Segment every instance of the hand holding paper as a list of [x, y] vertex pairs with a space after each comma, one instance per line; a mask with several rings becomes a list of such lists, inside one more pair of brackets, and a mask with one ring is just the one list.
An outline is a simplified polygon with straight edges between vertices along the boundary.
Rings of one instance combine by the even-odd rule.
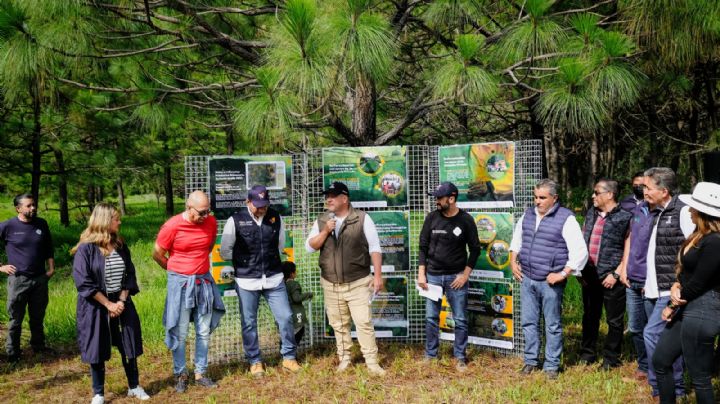
[[428, 289], [426, 290], [420, 287], [416, 280], [416, 289], [419, 293], [419, 295], [425, 297], [434, 301], [437, 301], [441, 299], [443, 295], [443, 289], [440, 285], [427, 284]]

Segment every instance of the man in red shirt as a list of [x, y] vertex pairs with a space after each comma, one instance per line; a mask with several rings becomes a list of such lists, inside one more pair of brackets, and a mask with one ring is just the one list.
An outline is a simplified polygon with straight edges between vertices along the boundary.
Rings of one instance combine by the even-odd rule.
[[165, 342], [173, 355], [173, 371], [176, 381], [176, 392], [184, 392], [187, 387], [185, 344], [191, 317], [195, 325], [196, 335], [195, 359], [194, 363], [195, 383], [204, 387], [217, 387], [216, 383], [206, 376], [209, 339], [210, 333], [219, 325], [219, 321], [225, 310], [217, 288], [210, 272], [209, 253], [214, 245], [217, 232], [217, 222], [214, 216], [210, 215], [210, 201], [203, 191], [195, 191], [188, 196], [185, 211], [172, 217], [160, 228], [154, 248], [153, 259], [168, 272], [167, 293], [163, 322], [166, 332]]

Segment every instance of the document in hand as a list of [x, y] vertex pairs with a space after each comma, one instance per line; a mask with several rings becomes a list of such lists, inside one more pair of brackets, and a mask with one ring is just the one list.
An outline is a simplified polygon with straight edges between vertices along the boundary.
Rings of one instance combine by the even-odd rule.
[[443, 295], [443, 288], [438, 285], [428, 284], [428, 290], [421, 288], [416, 281], [416, 288], [421, 296], [425, 297], [434, 301], [437, 301], [441, 299]]

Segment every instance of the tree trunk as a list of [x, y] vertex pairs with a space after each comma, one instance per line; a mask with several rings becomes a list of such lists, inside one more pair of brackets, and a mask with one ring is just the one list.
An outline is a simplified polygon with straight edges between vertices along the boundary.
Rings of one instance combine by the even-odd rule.
[[171, 160], [169, 151], [167, 135], [164, 133], [162, 137], [163, 141], [163, 153], [166, 157], [163, 164], [164, 183], [165, 199], [165, 213], [166, 217], [170, 217], [174, 214], [173, 191], [172, 181]]
[[556, 181], [559, 181], [558, 152], [556, 145], [555, 138], [556, 134], [553, 129], [545, 132], [544, 139], [543, 137], [544, 142], [546, 166], [547, 177]]
[[355, 138], [359, 140], [360, 145], [372, 145], [376, 137], [376, 113], [375, 98], [376, 96], [374, 84], [370, 78], [360, 75], [355, 86], [355, 92], [353, 101], [352, 122], [352, 132]]
[[41, 160], [42, 156], [41, 151], [41, 138], [42, 134], [41, 115], [41, 104], [38, 84], [33, 80], [30, 85], [30, 90], [32, 102], [33, 114], [33, 128], [31, 144], [32, 165], [31, 174], [31, 193], [33, 196], [36, 206], [39, 206], [40, 202], [39, 197], [39, 190], [41, 178]]
[[119, 178], [116, 184], [117, 188], [119, 209], [122, 216], [124, 216], [127, 214], [125, 200], [125, 196], [122, 182], [122, 178]]
[[230, 155], [234, 154], [235, 144], [235, 132], [234, 128], [233, 121], [226, 111], [222, 111], [221, 115], [224, 121], [224, 123], [228, 125], [225, 130], [226, 136], [226, 154]]
[[67, 175], [62, 151], [57, 147], [53, 147], [53, 151], [57, 165], [58, 175], [58, 198], [60, 218], [61, 224], [66, 227], [70, 225], [69, 217], [68, 198]]
[[96, 186], [93, 184], [89, 184], [87, 188], [87, 200], [90, 211], [94, 209], [97, 200], [96, 191]]

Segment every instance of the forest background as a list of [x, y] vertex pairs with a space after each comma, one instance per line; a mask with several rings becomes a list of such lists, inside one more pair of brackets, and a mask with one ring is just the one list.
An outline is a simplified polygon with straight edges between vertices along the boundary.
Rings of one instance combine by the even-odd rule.
[[542, 138], [547, 175], [560, 181], [569, 206], [585, 205], [594, 178], [603, 175], [626, 181], [634, 171], [654, 166], [669, 166], [679, 172], [685, 192], [702, 177], [702, 154], [720, 149], [717, 106], [720, 53], [720, 3], [712, 0], [434, 0], [287, 0], [1, 0], [0, 5], [0, 166], [0, 193], [33, 192], [41, 208], [56, 211], [63, 226], [84, 218], [96, 201], [116, 197], [123, 210], [125, 194], [153, 194], [164, 203], [167, 216], [174, 211], [173, 197], [183, 194], [183, 155], [284, 153], [331, 145], [447, 144]]

